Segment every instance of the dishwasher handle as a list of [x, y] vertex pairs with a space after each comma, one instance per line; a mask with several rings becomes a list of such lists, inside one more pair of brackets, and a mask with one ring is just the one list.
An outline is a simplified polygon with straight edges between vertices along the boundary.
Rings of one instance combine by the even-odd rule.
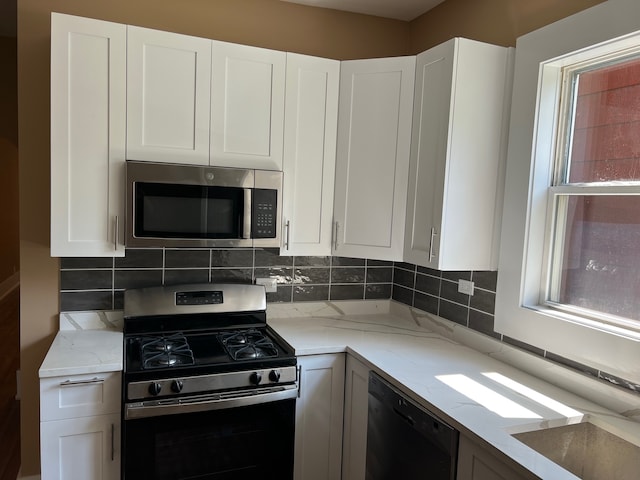
[[411, 426], [414, 427], [415, 425], [415, 420], [409, 415], [404, 413], [397, 408], [393, 406], [393, 411], [406, 422]]

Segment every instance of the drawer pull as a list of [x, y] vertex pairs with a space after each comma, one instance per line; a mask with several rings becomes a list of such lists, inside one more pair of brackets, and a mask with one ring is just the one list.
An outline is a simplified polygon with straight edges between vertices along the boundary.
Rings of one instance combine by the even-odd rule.
[[83, 380], [65, 380], [64, 382], [60, 382], [60, 386], [63, 387], [83, 385], [104, 383], [106, 379], [102, 378], [94, 377], [93, 379]]

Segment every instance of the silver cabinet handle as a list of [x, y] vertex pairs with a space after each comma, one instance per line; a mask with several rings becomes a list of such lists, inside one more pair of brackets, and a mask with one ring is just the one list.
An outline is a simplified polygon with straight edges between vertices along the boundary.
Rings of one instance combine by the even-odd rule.
[[297, 373], [298, 389], [297, 396], [299, 399], [301, 395], [302, 375], [302, 366], [300, 365], [298, 365], [297, 369]]
[[338, 248], [338, 239], [339, 223], [340, 222], [336, 221], [334, 223], [334, 250], [337, 250]]
[[286, 230], [284, 247], [287, 250], [289, 250], [290, 246], [290, 222], [288, 219], [285, 224], [285, 232]]
[[434, 252], [433, 251], [434, 249], [435, 237], [437, 234], [435, 230], [435, 227], [431, 227], [431, 234], [429, 252], [429, 262], [431, 262], [435, 256]]
[[82, 385], [97, 384], [104, 383], [106, 379], [102, 378], [94, 377], [93, 379], [83, 380], [66, 380], [58, 384], [62, 387], [77, 386]]
[[114, 238], [114, 251], [117, 251], [118, 242], [119, 234], [119, 217], [117, 216], [115, 216], [115, 226], [114, 231], [115, 229]]

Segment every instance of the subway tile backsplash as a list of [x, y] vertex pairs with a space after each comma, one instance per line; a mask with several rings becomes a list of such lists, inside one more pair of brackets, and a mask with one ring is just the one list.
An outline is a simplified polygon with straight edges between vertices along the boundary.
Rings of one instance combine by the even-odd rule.
[[[391, 299], [439, 316], [483, 334], [570, 368], [634, 392], [640, 392], [640, 386], [609, 374], [571, 361], [555, 354], [502, 335], [494, 330], [494, 322], [497, 276], [496, 271], [472, 271], [444, 272], [406, 263], [342, 257], [280, 256], [278, 249], [127, 249], [125, 258], [62, 258], [60, 272], [60, 293], [61, 311], [106, 310], [122, 310], [125, 289], [188, 283], [253, 283], [257, 277], [276, 277], [278, 284], [277, 292], [267, 294], [267, 301], [273, 303], [365, 299]], [[458, 292], [458, 279], [471, 280], [474, 284], [474, 295], [469, 295]]]
[[318, 301], [357, 299], [391, 299], [393, 276], [393, 262], [340, 257], [279, 256], [278, 249], [127, 249], [125, 258], [62, 258], [60, 271], [61, 311], [122, 309], [123, 293], [125, 289], [189, 283], [253, 283], [256, 278], [267, 277], [277, 278], [278, 291], [267, 295], [268, 302]]

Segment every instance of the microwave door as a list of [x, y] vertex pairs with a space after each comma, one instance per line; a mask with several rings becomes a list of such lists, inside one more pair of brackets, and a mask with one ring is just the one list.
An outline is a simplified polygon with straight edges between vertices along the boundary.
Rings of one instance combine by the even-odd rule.
[[244, 204], [242, 220], [243, 223], [242, 228], [241, 238], [247, 240], [251, 239], [252, 209], [252, 189], [248, 188], [244, 188]]

